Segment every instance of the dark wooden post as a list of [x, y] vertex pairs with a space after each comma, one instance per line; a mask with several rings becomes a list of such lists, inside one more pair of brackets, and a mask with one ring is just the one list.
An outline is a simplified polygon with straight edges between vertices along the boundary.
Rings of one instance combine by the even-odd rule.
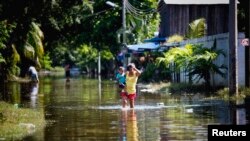
[[237, 0], [230, 0], [229, 9], [229, 95], [231, 96], [235, 94], [238, 95], [238, 77], [237, 52], [237, 41], [238, 37], [237, 22]]

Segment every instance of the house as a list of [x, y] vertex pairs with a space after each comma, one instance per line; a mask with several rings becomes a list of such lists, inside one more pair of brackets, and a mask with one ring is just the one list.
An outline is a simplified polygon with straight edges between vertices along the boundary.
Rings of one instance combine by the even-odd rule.
[[207, 35], [214, 35], [228, 32], [229, 12], [229, 0], [159, 0], [158, 5], [158, 11], [160, 15], [161, 22], [160, 23], [159, 33], [159, 37], [168, 37], [174, 34], [184, 35], [187, 33], [188, 25], [193, 21], [200, 18], [204, 18], [206, 19], [207, 29]]
[[[205, 47], [210, 48], [215, 39], [217, 42], [216, 46], [226, 52], [226, 57], [221, 56], [214, 62], [219, 65], [224, 65], [229, 68], [229, 31], [229, 0], [159, 0], [158, 5], [158, 13], [159, 11], [161, 21], [159, 27], [159, 38], [168, 37], [177, 34], [184, 36], [187, 33], [189, 24], [197, 19], [204, 18], [206, 21], [206, 36], [198, 39], [186, 40], [182, 42], [178, 43], [179, 47], [183, 47], [187, 43], [199, 44], [203, 44]], [[238, 73], [238, 84], [241, 86], [245, 86], [246, 82], [249, 81], [248, 74], [246, 70], [246, 60], [248, 59], [245, 54], [245, 47], [240, 43], [245, 37], [245, 33], [238, 33], [237, 57]], [[229, 71], [227, 69], [225, 78], [211, 74], [213, 75], [211, 79], [212, 85], [216, 86], [227, 86], [229, 81]], [[190, 80], [187, 76], [187, 72], [184, 70], [180, 70], [180, 72], [174, 72], [172, 75], [172, 79], [176, 82], [187, 82]]]

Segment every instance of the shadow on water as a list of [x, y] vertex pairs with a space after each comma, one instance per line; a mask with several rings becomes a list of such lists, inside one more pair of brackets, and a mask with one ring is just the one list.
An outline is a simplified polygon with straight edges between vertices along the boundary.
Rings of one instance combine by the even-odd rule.
[[38, 131], [22, 140], [29, 141], [45, 140], [52, 141], [70, 140], [97, 141], [139, 141], [143, 140], [154, 141], [179, 140], [207, 140], [207, 125], [214, 124], [249, 124], [249, 110], [242, 106], [241, 107], [233, 106], [228, 102], [218, 99], [211, 99], [200, 94], [194, 95], [187, 95], [175, 96], [158, 94], [138, 93], [136, 100], [134, 109], [126, 108], [121, 108], [121, 103], [116, 84], [112, 81], [108, 80], [92, 79], [77, 77], [79, 78], [73, 78], [67, 83], [64, 78], [55, 78], [45, 77], [40, 80], [39, 84], [33, 85], [25, 83], [8, 83], [1, 87], [1, 92], [0, 99], [13, 104], [17, 104], [22, 107], [37, 108], [42, 108], [45, 114], [44, 117], [49, 124], [43, 131]]

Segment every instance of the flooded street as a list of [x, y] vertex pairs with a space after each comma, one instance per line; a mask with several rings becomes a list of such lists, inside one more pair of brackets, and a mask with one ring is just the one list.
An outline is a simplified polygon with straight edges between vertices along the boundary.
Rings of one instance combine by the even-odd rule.
[[233, 111], [229, 103], [221, 100], [213, 100], [198, 94], [194, 95], [171, 96], [170, 94], [152, 94], [139, 92], [136, 98], [134, 109], [127, 108], [122, 110], [121, 103], [116, 84], [110, 80], [103, 80], [99, 83], [98, 79], [78, 78], [73, 78], [70, 82], [66, 83], [65, 78], [46, 77], [41, 79], [39, 85], [32, 85], [24, 83], [10, 83], [2, 88], [2, 94], [0, 99], [24, 107], [38, 109], [42, 108], [45, 114], [43, 118], [49, 123], [44, 130], [35, 132], [34, 134], [23, 139], [25, 141], [172, 141], [181, 140], [185, 141], [192, 140], [207, 140], [207, 125], [214, 124], [232, 124], [230, 123], [244, 124], [248, 124], [249, 112], [242, 108]]

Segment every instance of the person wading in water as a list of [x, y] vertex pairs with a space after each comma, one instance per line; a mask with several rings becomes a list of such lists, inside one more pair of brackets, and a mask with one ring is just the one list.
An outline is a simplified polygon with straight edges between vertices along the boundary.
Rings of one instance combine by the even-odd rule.
[[127, 93], [127, 96], [129, 100], [130, 108], [134, 108], [134, 102], [136, 95], [136, 86], [139, 75], [140, 77], [141, 71], [136, 68], [134, 63], [130, 63], [130, 65], [129, 63], [127, 67], [126, 78], [126, 84], [125, 89]]

